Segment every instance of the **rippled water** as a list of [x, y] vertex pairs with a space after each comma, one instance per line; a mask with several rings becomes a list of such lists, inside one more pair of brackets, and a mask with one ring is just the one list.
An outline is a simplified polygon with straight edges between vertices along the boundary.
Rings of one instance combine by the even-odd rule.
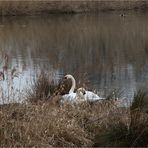
[[[41, 17], [6, 17], [0, 18], [0, 49], [9, 56], [9, 65], [8, 69], [12, 69], [14, 66], [21, 71], [21, 74], [13, 80], [15, 88], [21, 91], [28, 87], [33, 77], [41, 70], [48, 72], [54, 79], [59, 80], [64, 75], [68, 73], [74, 75], [77, 81], [85, 84], [85, 86], [91, 89], [95, 89], [104, 94], [114, 89], [121, 89], [127, 96], [131, 97], [138, 88], [148, 85], [148, 18], [148, 14], [134, 14], [136, 13], [129, 14], [125, 17], [122, 17], [115, 13], [111, 14], [105, 14], [92, 14], [86, 15], [82, 14], [76, 15], [53, 15]], [[2, 63], [0, 66], [0, 70], [2, 70]], [[1, 85], [6, 85], [1, 82]]]

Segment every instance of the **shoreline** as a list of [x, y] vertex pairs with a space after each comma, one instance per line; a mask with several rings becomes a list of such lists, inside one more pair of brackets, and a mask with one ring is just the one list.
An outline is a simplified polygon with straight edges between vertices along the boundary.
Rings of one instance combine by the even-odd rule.
[[49, 0], [43, 1], [39, 1], [35, 0], [31, 1], [23, 1], [19, 0], [19, 1], [14, 0], [9, 1], [11, 0], [6, 1], [2, 0], [1, 2], [0, 0], [0, 16], [13, 15], [37, 15], [48, 14], [52, 14], [61, 13], [59, 14], [66, 13], [75, 13], [73, 14], [82, 13], [93, 13], [111, 11], [127, 11], [131, 10], [138, 11], [147, 11], [148, 9], [148, 1], [135, 0], [135, 1], [116, 0], [110, 1], [103, 0], [97, 1], [83, 0], [77, 1], [73, 0], [69, 1], [63, 1], [65, 0], [57, 1]]

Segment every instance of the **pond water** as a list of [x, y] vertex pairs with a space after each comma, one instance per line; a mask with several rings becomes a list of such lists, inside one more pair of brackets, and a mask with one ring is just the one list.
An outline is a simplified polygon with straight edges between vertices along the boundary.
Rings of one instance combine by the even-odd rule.
[[[148, 14], [138, 14], [132, 13], [122, 17], [116, 13], [109, 14], [105, 13], [100, 14], [95, 14], [63, 15], [55, 15], [32, 17], [0, 17], [0, 50], [8, 55], [9, 59], [8, 60], [9, 65], [8, 69], [15, 67], [21, 71], [21, 74], [13, 80], [14, 88], [20, 92], [28, 88], [34, 76], [42, 70], [46, 72], [57, 81], [66, 74], [70, 74], [74, 75], [78, 83], [84, 85], [89, 89], [98, 90], [100, 94], [105, 94], [115, 89], [119, 89], [123, 91], [125, 96], [131, 97], [137, 89], [148, 85]], [[6, 87], [4, 82], [0, 81], [2, 87]], [[0, 71], [2, 71], [2, 63], [0, 66]]]

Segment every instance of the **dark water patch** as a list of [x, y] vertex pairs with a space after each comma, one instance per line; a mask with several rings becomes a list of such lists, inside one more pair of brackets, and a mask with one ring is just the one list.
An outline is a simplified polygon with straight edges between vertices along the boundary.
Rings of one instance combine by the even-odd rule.
[[[19, 69], [23, 69], [23, 73], [21, 76], [21, 87], [26, 87], [35, 74], [42, 70], [46, 71], [58, 80], [64, 75], [68, 73], [74, 75], [78, 83], [80, 82], [90, 89], [95, 89], [100, 91], [100, 93], [106, 93], [111, 90], [119, 88], [124, 91], [127, 96], [131, 97], [137, 89], [138, 89], [142, 86], [147, 86], [148, 82], [148, 64], [147, 43], [148, 25], [147, 14], [127, 14], [126, 17], [120, 17], [120, 15], [115, 13], [109, 14], [104, 14], [93, 15], [91, 14], [85, 15], [86, 14], [76, 15], [52, 15], [44, 17], [4, 17], [0, 19], [0, 49], [7, 53], [9, 56], [9, 69], [15, 66]], [[15, 84], [19, 83], [20, 79], [19, 77], [15, 79], [14, 85]]]

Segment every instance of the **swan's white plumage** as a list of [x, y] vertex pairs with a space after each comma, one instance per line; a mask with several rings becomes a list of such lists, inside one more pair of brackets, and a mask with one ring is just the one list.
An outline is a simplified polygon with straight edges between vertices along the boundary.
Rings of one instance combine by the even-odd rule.
[[77, 94], [78, 93], [74, 93], [75, 88], [76, 86], [76, 82], [73, 76], [69, 74], [68, 73], [65, 77], [65, 79], [71, 79], [72, 83], [71, 90], [70, 88], [69, 93], [62, 96], [64, 102], [65, 101], [72, 102], [76, 102]]
[[84, 88], [80, 88], [76, 91], [78, 91], [81, 97], [82, 98], [86, 101], [94, 101], [101, 100], [104, 99], [100, 97], [96, 94], [90, 91], [86, 91]]
[[63, 101], [67, 101], [74, 102], [76, 98], [76, 93], [68, 93], [70, 94], [66, 94], [61, 97], [65, 100]]
[[66, 79], [71, 79], [72, 83], [71, 89], [70, 89], [69, 93], [62, 96], [63, 100], [63, 101], [67, 101], [78, 103], [86, 101], [94, 101], [100, 100], [104, 99], [100, 97], [96, 94], [90, 91], [86, 91], [84, 88], [80, 88], [75, 92], [77, 93], [74, 93], [75, 85], [76, 87], [76, 82], [73, 76], [68, 74], [68, 75], [65, 76]]
[[78, 93], [77, 91], [76, 93], [72, 93], [68, 94], [62, 96], [63, 100], [61, 101], [64, 102], [77, 103], [75, 104], [80, 103], [86, 101], [83, 96], [82, 98]]
[[85, 100], [93, 100], [91, 101], [95, 100], [93, 101], [103, 99], [101, 98], [96, 94], [90, 91], [84, 91], [87, 93], [83, 96], [87, 99]]

